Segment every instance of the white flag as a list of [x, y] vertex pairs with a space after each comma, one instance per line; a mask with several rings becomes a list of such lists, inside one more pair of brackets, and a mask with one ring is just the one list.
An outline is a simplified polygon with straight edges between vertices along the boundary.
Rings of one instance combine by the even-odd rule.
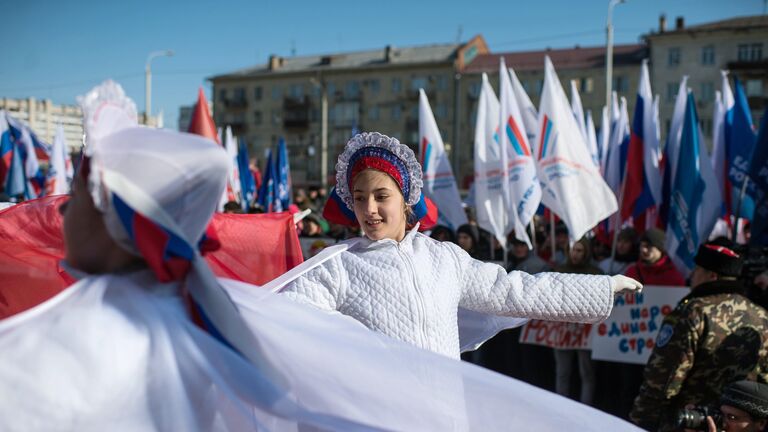
[[615, 195], [620, 196], [630, 139], [630, 131], [626, 98], [621, 97], [620, 107], [618, 111], [618, 120], [612, 127], [608, 148], [608, 152], [604, 174], [605, 181], [614, 193]]
[[[236, 201], [241, 199], [241, 188], [237, 156], [238, 149], [237, 142], [232, 133], [230, 125], [224, 131], [223, 144], [228, 156], [228, 161], [230, 164], [230, 168], [228, 169], [227, 184], [222, 196], [220, 204], [220, 208], [228, 202], [234, 200]], [[219, 129], [220, 142], [221, 140], [221, 129]]]
[[65, 138], [63, 127], [60, 123], [57, 127], [52, 146], [51, 162], [51, 171], [48, 176], [52, 178], [53, 185], [50, 194], [54, 195], [67, 194], [70, 192], [70, 184], [73, 177], [73, 168]]
[[506, 229], [508, 225], [508, 209], [509, 199], [507, 175], [499, 142], [499, 102], [489, 82], [485, 72], [482, 76], [482, 87], [478, 103], [475, 131], [474, 163], [475, 171], [475, 203], [478, 226], [492, 233], [502, 246], [506, 244]]
[[588, 138], [586, 129], [585, 124], [586, 124], [585, 119], [583, 108], [581, 100], [576, 83], [576, 80], [570, 80], [571, 100], [571, 107], [578, 126], [583, 138], [586, 142]]
[[600, 160], [598, 146], [598, 142], [594, 122], [592, 116], [591, 110], [588, 110], [586, 116], [586, 135], [589, 152], [596, 167], [600, 170]]
[[728, 79], [728, 71], [721, 71], [722, 79], [722, 92], [716, 92], [713, 117], [713, 139], [712, 164], [718, 183], [722, 188], [726, 183], [727, 176], [726, 169], [726, 156], [725, 149], [726, 145], [725, 141], [726, 117], [727, 112], [734, 107], [735, 101]]
[[605, 167], [607, 163], [608, 149], [612, 124], [611, 111], [610, 107], [603, 106], [601, 116], [601, 126], [598, 141], [598, 148], [600, 167], [601, 172], [605, 177]]
[[567, 98], [548, 55], [545, 59], [545, 79], [539, 111], [539, 125], [540, 135], [535, 143], [534, 149], [538, 162], [538, 170], [543, 189], [542, 202], [559, 216], [567, 224], [571, 241], [577, 241], [599, 222], [614, 213], [618, 209], [616, 199], [593, 163], [570, 108]]
[[516, 238], [527, 243], [531, 247], [530, 241], [525, 228], [531, 221], [541, 201], [541, 188], [537, 177], [535, 162], [526, 130], [503, 57], [500, 60], [500, 115], [499, 122], [501, 129], [499, 134], [501, 145], [507, 156], [507, 162], [509, 181], [511, 211], [515, 217], [509, 217], [507, 231], [515, 230]]
[[466, 214], [463, 209], [457, 185], [449, 160], [445, 151], [444, 144], [426, 95], [420, 88], [419, 111], [419, 138], [420, 159], [423, 173], [423, 193], [434, 202], [438, 209], [440, 222], [444, 223], [454, 230], [467, 223]]
[[665, 154], [667, 159], [664, 164], [664, 169], [669, 170], [669, 174], [665, 173], [665, 177], [669, 177], [670, 186], [675, 185], [675, 177], [678, 164], [678, 157], [680, 149], [680, 143], [682, 132], [686, 108], [688, 91], [687, 84], [688, 76], [683, 76], [679, 88], [675, 103], [671, 124], [666, 143]]
[[538, 113], [522, 85], [516, 75], [513, 69], [509, 68], [508, 70], [511, 78], [512, 86], [521, 115], [527, 133], [527, 137], [530, 143], [534, 142], [536, 137], [538, 124]]

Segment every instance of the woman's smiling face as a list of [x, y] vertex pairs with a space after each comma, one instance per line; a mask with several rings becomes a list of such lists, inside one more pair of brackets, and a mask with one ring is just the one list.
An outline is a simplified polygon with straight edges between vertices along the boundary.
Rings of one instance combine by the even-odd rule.
[[354, 213], [359, 224], [368, 238], [372, 240], [391, 239], [398, 241], [402, 240], [405, 234], [406, 220], [405, 202], [401, 191], [396, 182], [388, 175], [380, 171], [370, 169], [366, 169], [356, 176], [353, 182]]

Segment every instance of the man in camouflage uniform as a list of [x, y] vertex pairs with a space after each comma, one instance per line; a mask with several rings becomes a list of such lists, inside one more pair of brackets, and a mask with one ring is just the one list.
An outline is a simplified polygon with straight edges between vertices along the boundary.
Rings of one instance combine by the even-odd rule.
[[722, 388], [727, 384], [743, 379], [768, 382], [768, 312], [742, 295], [742, 286], [736, 279], [741, 270], [742, 259], [728, 247], [707, 244], [700, 247], [695, 260], [696, 265], [691, 275], [691, 291], [664, 320], [658, 334], [656, 344], [644, 372], [644, 380], [630, 415], [631, 421], [649, 430], [675, 430], [675, 414], [687, 404], [717, 406]]

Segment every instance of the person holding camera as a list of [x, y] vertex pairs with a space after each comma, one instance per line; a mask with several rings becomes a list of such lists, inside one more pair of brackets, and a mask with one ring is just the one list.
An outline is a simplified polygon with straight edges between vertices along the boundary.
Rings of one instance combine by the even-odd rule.
[[691, 291], [664, 320], [658, 334], [655, 346], [644, 372], [644, 379], [630, 415], [631, 421], [649, 430], [676, 430], [676, 413], [688, 404], [711, 406], [717, 402], [722, 388], [728, 383], [747, 378], [768, 382], [768, 312], [755, 304], [743, 295], [743, 287], [738, 280], [743, 264], [742, 258], [731, 249], [721, 245], [710, 243], [701, 246], [695, 258], [695, 267], [691, 275]]
[[709, 432], [764, 432], [768, 423], [768, 385], [748, 380], [741, 380], [725, 387], [721, 396], [719, 411], [713, 411], [703, 407], [688, 406], [678, 414], [678, 425], [687, 432], [705, 430]]

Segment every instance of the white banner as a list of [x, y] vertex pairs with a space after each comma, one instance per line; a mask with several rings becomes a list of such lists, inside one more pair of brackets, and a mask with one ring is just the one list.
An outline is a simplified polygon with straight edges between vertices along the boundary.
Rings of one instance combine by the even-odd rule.
[[636, 294], [630, 293], [616, 297], [614, 301], [614, 307], [608, 319], [601, 323], [592, 326], [592, 358], [625, 363], [646, 364], [655, 344], [658, 331], [665, 316], [669, 314], [689, 291], [688, 287], [656, 286], [645, 285], [641, 293]]

